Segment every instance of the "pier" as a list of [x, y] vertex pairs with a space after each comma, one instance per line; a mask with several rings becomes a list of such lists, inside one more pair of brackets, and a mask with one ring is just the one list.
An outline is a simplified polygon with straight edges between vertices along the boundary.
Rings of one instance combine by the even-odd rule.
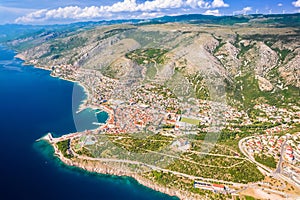
[[48, 134], [47, 134], [41, 138], [36, 140], [37, 142], [43, 140], [47, 141], [52, 144], [55, 143], [69, 139], [77, 137], [81, 137], [82, 135], [82, 133], [73, 133], [61, 136], [62, 137], [55, 138], [51, 135], [53, 134], [49, 132]]

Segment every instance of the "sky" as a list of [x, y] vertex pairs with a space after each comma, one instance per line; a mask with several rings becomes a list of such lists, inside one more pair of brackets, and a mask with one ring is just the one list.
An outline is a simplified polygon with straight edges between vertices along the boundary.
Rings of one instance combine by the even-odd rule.
[[252, 14], [259, 13], [267, 14], [288, 13], [300, 13], [300, 0], [0, 0], [0, 24], [10, 23], [27, 24], [55, 24], [76, 22], [83, 21], [93, 21], [117, 19], [130, 19], [135, 18], [142, 19], [153, 18], [168, 15], [195, 14], [202, 14], [219, 16], [224, 15]]

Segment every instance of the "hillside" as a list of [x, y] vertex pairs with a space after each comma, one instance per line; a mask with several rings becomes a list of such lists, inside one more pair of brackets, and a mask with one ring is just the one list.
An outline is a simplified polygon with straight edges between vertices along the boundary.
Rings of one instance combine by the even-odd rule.
[[[31, 35], [25, 34], [18, 38], [6, 40], [6, 44], [20, 52], [19, 56], [29, 64], [52, 71], [50, 75], [77, 82], [84, 86], [89, 95], [80, 109], [90, 108], [107, 111], [109, 118], [105, 124], [100, 124], [97, 129], [54, 138], [49, 133], [46, 137], [56, 150], [60, 159], [68, 165], [76, 166], [93, 172], [131, 176], [143, 184], [156, 190], [185, 199], [202, 199], [206, 196], [211, 199], [225, 199], [235, 193], [243, 199], [247, 195], [253, 195], [252, 190], [257, 191], [268, 189], [274, 197], [282, 197], [282, 192], [294, 197], [299, 191], [296, 184], [299, 177], [300, 156], [295, 155], [294, 160], [288, 160], [286, 152], [287, 144], [292, 145], [295, 151], [299, 150], [300, 97], [300, 37], [299, 14], [292, 15], [261, 15], [216, 17], [197, 15], [189, 15], [134, 21], [87, 23], [58, 27], [54, 25], [51, 29], [39, 30], [35, 28]], [[216, 184], [224, 184], [221, 190], [216, 190]], [[255, 197], [264, 198], [263, 193], [257, 192]], [[289, 175], [295, 172], [295, 176]]]
[[[229, 104], [244, 108], [250, 108], [258, 102], [266, 102], [272, 105], [278, 104], [282, 106], [288, 106], [288, 103], [299, 103], [300, 73], [298, 63], [300, 62], [299, 47], [300, 36], [299, 26], [295, 26], [299, 21], [299, 15], [273, 16], [223, 17], [217, 21], [217, 17], [191, 15], [191, 16], [166, 17], [155, 19], [150, 23], [127, 24], [91, 27], [87, 29], [68, 30], [63, 34], [41, 33], [33, 37], [25, 38], [11, 42], [14, 48], [27, 49], [21, 53], [29, 60], [34, 60], [40, 65], [49, 67], [54, 65], [67, 64], [100, 71], [107, 76], [120, 79], [129, 76], [128, 72], [136, 64], [144, 70], [143, 79], [165, 83], [179, 74], [188, 79], [188, 83], [195, 89], [192, 93], [201, 98], [207, 96], [207, 87], [215, 87], [214, 81], [218, 80], [225, 88]], [[181, 21], [183, 23], [166, 23], [169, 21]], [[209, 24], [204, 24], [205, 20]]]

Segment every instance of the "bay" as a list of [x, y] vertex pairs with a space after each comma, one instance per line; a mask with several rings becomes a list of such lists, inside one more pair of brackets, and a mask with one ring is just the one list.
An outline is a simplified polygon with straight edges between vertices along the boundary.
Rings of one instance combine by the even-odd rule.
[[[44, 142], [34, 142], [48, 132], [53, 132], [56, 136], [77, 131], [74, 122], [74, 103], [77, 108], [85, 96], [81, 87], [70, 82], [51, 77], [48, 71], [34, 68], [31, 66], [22, 66], [23, 61], [14, 58], [15, 54], [13, 51], [0, 47], [0, 151], [1, 155], [0, 160], [0, 171], [1, 175], [0, 188], [0, 199], [12, 199], [28, 200], [41, 199], [45, 200], [60, 199], [84, 200], [95, 199], [104, 200], [119, 199], [140, 200], [177, 199], [145, 187], [139, 184], [133, 178], [102, 175], [86, 172], [77, 168], [72, 168], [61, 163], [57, 158], [53, 156], [53, 150], [51, 146]], [[88, 110], [77, 116], [83, 122], [81, 128], [84, 129], [90, 129], [95, 128], [94, 120], [105, 121], [105, 113], [96, 116], [94, 111]], [[74, 102], [73, 92], [74, 88], [78, 87], [80, 96]]]

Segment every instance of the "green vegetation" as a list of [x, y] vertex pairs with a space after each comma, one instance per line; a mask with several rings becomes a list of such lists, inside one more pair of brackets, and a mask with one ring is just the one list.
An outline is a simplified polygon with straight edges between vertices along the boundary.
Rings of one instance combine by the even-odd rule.
[[268, 167], [273, 168], [275, 169], [277, 164], [277, 163], [274, 158], [275, 157], [269, 156], [268, 156], [264, 154], [259, 155], [255, 154], [254, 157], [256, 161]]
[[84, 155], [88, 157], [94, 157], [94, 155], [92, 154], [90, 150], [85, 147], [83, 147], [79, 150], [75, 152], [80, 155]]
[[130, 59], [136, 62], [140, 65], [145, 64], [151, 64], [149, 63], [156, 64], [163, 64], [165, 59], [165, 56], [164, 56], [168, 51], [164, 49], [156, 49], [150, 48], [148, 49], [138, 49], [133, 51], [126, 54], [126, 58]]
[[118, 34], [125, 32], [129, 30], [133, 30], [136, 28], [117, 28], [115, 29], [114, 29], [107, 31], [104, 32], [104, 35], [100, 36], [97, 37], [97, 41], [100, 41], [111, 37]]
[[243, 183], [255, 182], [263, 180], [264, 178], [263, 174], [256, 168], [256, 165], [248, 161], [243, 161], [231, 167], [225, 168], [220, 168], [220, 165], [213, 167], [197, 165], [196, 164], [181, 160], [178, 160], [171, 164], [167, 168], [173, 171], [176, 171], [187, 174], [200, 177], [209, 178], [213, 177], [216, 179], [230, 181], [234, 182]]
[[279, 28], [288, 27], [299, 27], [300, 25], [299, 14], [294, 15], [292, 14], [285, 14], [283, 18], [282, 15], [278, 14], [274, 14], [276, 15], [266, 15], [264, 16], [265, 20], [260, 23], [265, 24], [275, 24], [275, 27]]
[[275, 34], [259, 34], [247, 35], [243, 35], [243, 39], [250, 40], [262, 41], [271, 48], [272, 48], [273, 44], [274, 44], [278, 41], [280, 41], [286, 44], [290, 42], [296, 41], [299, 36], [296, 34], [286, 33], [288, 34], [279, 34], [273, 33]]
[[194, 153], [189, 153], [187, 152], [182, 154], [182, 157], [186, 160], [192, 161], [195, 165], [203, 166], [207, 165], [208, 166], [214, 166], [221, 169], [227, 167], [231, 167], [240, 163], [244, 161], [243, 160], [238, 158], [225, 157], [221, 156], [215, 156], [198, 154]]
[[218, 141], [223, 143], [224, 142], [232, 141], [236, 139], [239, 139], [259, 133], [264, 133], [264, 132], [266, 129], [274, 127], [280, 125], [279, 123], [275, 123], [275, 124], [268, 122], [254, 122], [253, 124], [245, 125], [242, 126], [237, 124], [235, 124], [237, 125], [231, 124], [231, 128], [236, 128], [240, 130], [238, 131], [233, 131], [227, 128], [222, 129], [220, 132], [219, 136]]
[[[293, 125], [292, 123], [292, 128], [289, 129], [289, 133], [292, 134], [299, 132], [300, 132], [300, 124], [298, 123], [294, 123]], [[285, 134], [284, 130], [282, 134]], [[300, 140], [299, 141], [300, 143]]]
[[297, 105], [300, 100], [299, 93], [299, 89], [293, 86], [288, 86], [287, 89], [281, 90], [276, 90], [271, 92], [261, 91], [259, 88], [258, 81], [255, 77], [254, 72], [249, 72], [241, 76], [235, 78], [235, 84], [227, 84], [227, 96], [231, 104], [236, 107], [236, 105], [230, 100], [234, 99], [242, 104], [242, 109], [247, 110], [250, 112], [254, 105], [262, 103], [267, 103], [270, 105], [278, 106], [279, 105], [285, 105], [289, 103], [292, 103]]
[[255, 198], [251, 196], [245, 196], [245, 200], [255, 200]]
[[105, 66], [100, 70], [104, 76], [106, 76], [110, 78], [116, 78], [117, 73], [118, 75], [118, 70], [114, 69], [109, 65], [107, 66]]
[[181, 117], [180, 121], [183, 122], [194, 125], [198, 126], [200, 124], [200, 120], [196, 119], [189, 118]]
[[213, 53], [216, 54], [219, 50], [220, 48], [226, 44], [226, 42], [222, 42], [222, 39], [221, 39], [214, 37], [215, 39], [219, 41], [219, 42], [218, 46], [214, 49]]
[[167, 129], [171, 129], [175, 127], [175, 125], [171, 124], [166, 124], [162, 125], [162, 128]]
[[253, 134], [253, 132], [251, 133], [250, 131], [238, 132], [226, 129], [222, 129], [219, 137], [219, 140], [222, 141], [232, 140], [242, 136], [243, 137], [249, 136]]
[[65, 41], [60, 40], [56, 40], [50, 44], [49, 51], [40, 57], [42, 58], [46, 57], [51, 56], [52, 59], [56, 59], [58, 58], [67, 51], [82, 46], [86, 43], [88, 39], [78, 36], [76, 36], [69, 38]]
[[237, 58], [241, 58], [244, 54], [252, 48], [254, 47], [254, 44], [250, 44], [246, 46], [242, 43], [240, 43], [239, 48], [240, 46], [240, 51], [238, 55], [237, 54]]
[[156, 134], [148, 136], [144, 138], [139, 138], [129, 134], [125, 134], [124, 137], [120, 138], [112, 138], [112, 142], [117, 146], [125, 149], [128, 151], [138, 153], [145, 153], [149, 151], [158, 151], [169, 145], [170, 145], [173, 140], [172, 137], [164, 136], [160, 134]]
[[57, 146], [59, 151], [61, 151], [61, 153], [62, 153], [64, 157], [69, 158], [69, 159], [73, 157], [73, 155], [68, 152], [68, 150], [70, 146], [70, 141], [69, 139], [67, 140], [61, 141], [56, 143]]
[[148, 68], [147, 66], [146, 77], [151, 80], [152, 79], [154, 79], [157, 73], [157, 71], [155, 67], [153, 66], [149, 66]]
[[[256, 74], [254, 70], [253, 63], [247, 59], [248, 64], [244, 63], [241, 67], [241, 75], [233, 79], [233, 82], [226, 81], [227, 85], [226, 90], [229, 104], [243, 110], [248, 110], [248, 115], [251, 110], [255, 104], [266, 103], [276, 106], [280, 105], [283, 106], [287, 105], [289, 103], [296, 103], [300, 101], [299, 96], [299, 88], [295, 88], [294, 86], [289, 86], [284, 89], [275, 88], [269, 92], [260, 90], [259, 87], [258, 81], [255, 77]], [[261, 41], [268, 45], [272, 50], [276, 51], [279, 57], [281, 62], [277, 63], [279, 64], [287, 61], [287, 59], [291, 59], [293, 55], [292, 50], [285, 48], [280, 49], [274, 44], [279, 41], [280, 41], [284, 44], [292, 43], [298, 37], [294, 34], [265, 34], [243, 35], [236, 34], [236, 39], [234, 45], [241, 50], [237, 56], [241, 61], [245, 61], [243, 55], [251, 49], [255, 47], [255, 41]], [[266, 78], [273, 84], [271, 85], [276, 85], [279, 81], [284, 82], [280, 76], [277, 66], [272, 69], [266, 74]], [[249, 45], [246, 45], [240, 41], [244, 40], [243, 39], [251, 41]]]
[[207, 86], [205, 82], [205, 79], [198, 73], [199, 74], [192, 75], [188, 77], [189, 81], [192, 83], [194, 90], [195, 94], [198, 99], [207, 100], [209, 99], [209, 91]]
[[292, 51], [288, 49], [282, 49], [282, 50], [278, 48], [274, 48], [273, 50], [275, 50], [279, 56], [282, 61], [285, 61], [285, 59]]
[[236, 32], [234, 43], [233, 45], [237, 48], [239, 48], [239, 42], [241, 41], [241, 37], [240, 34], [239, 34]]
[[162, 172], [160, 171], [152, 171], [143, 175], [156, 183], [157, 183], [160, 185], [171, 188], [179, 189], [187, 191], [201, 195], [205, 195], [210, 194], [208, 195], [212, 195], [214, 194], [210, 191], [201, 190], [196, 188], [194, 188], [194, 180], [192, 180], [179, 176], [174, 175], [174, 174]]
[[[165, 33], [157, 31], [147, 31], [135, 30], [133, 31], [128, 31], [124, 33], [125, 37], [131, 38], [135, 40], [142, 46], [146, 48], [157, 46], [154, 44], [162, 44], [163, 42], [167, 42], [167, 40], [173, 38], [167, 33]], [[141, 23], [140, 26], [142, 26]]]
[[151, 92], [156, 94], [161, 95], [165, 98], [164, 99], [174, 98], [176, 97], [172, 90], [171, 89], [166, 87], [162, 85], [156, 84], [152, 84], [153, 88], [148, 89], [148, 91], [152, 91]]
[[[236, 139], [232, 140], [220, 141], [219, 140], [217, 144], [205, 143], [201, 137], [197, 138], [195, 136], [195, 139], [202, 139], [200, 140], [194, 140], [192, 143], [192, 145], [191, 150], [200, 152], [209, 149], [209, 153], [214, 154], [219, 154], [231, 156], [235, 156], [240, 155], [238, 150], [238, 140]], [[237, 149], [234, 147], [237, 146]]]
[[[178, 114], [186, 115], [184, 104], [176, 104], [180, 101], [193, 103], [193, 98], [210, 100], [209, 88], [213, 86], [208, 78], [212, 76], [223, 79], [227, 82], [226, 93], [230, 105], [246, 112], [253, 123], [249, 125], [241, 125], [245, 116], [232, 120], [225, 121], [230, 124], [218, 133], [206, 133], [203, 129], [207, 125], [200, 124], [200, 120], [189, 117], [182, 117], [180, 121], [194, 125], [191, 132], [195, 132], [201, 129], [197, 135], [191, 134], [184, 134], [178, 138], [169, 137], [159, 134], [146, 135], [146, 127], [145, 132], [128, 134], [96, 134], [92, 136], [98, 139], [91, 145], [84, 145], [85, 138], [75, 138], [70, 145], [70, 140], [61, 141], [56, 144], [58, 148], [66, 158], [73, 158], [70, 148], [80, 155], [91, 157], [131, 160], [195, 176], [244, 183], [259, 181], [264, 178], [255, 165], [248, 161], [240, 151], [237, 142], [244, 137], [264, 133], [266, 129], [279, 125], [280, 123], [259, 122], [257, 117], [263, 117], [270, 120], [276, 117], [254, 108], [254, 105], [265, 103], [280, 108], [300, 104], [300, 92], [298, 87], [289, 86], [280, 73], [278, 69], [282, 67], [296, 55], [296, 48], [300, 31], [294, 28], [281, 29], [267, 34], [269, 22], [275, 23], [270, 26], [272, 31], [283, 22], [289, 25], [288, 18], [295, 24], [299, 23], [299, 14], [291, 17], [273, 16], [244, 16], [234, 17], [226, 16], [219, 18], [212, 16], [185, 16], [161, 18], [162, 22], [149, 22], [154, 24], [163, 23], [163, 20], [180, 19], [189, 23], [206, 23], [203, 27], [188, 25], [192, 28], [178, 28], [178, 23], [163, 25], [142, 27], [144, 24], [103, 26], [87, 31], [79, 30], [72, 33], [71, 29], [55, 31], [31, 27], [34, 31], [27, 31], [23, 28], [18, 28], [29, 34], [17, 41], [19, 49], [31, 47], [37, 47], [39, 53], [32, 50], [26, 52], [29, 58], [40, 64], [78, 63], [80, 67], [100, 70], [103, 75], [113, 78], [122, 77], [124, 67], [115, 62], [125, 57], [140, 65], [126, 66], [130, 72], [141, 72], [142, 78], [146, 74], [144, 82], [140, 82], [140, 75], [133, 84], [132, 91], [144, 93], [136, 101], [148, 105], [157, 100], [170, 100], [162, 106], [164, 111], [171, 111]], [[131, 168], [136, 172], [144, 172], [144, 176], [164, 186], [180, 189], [203, 195], [211, 192], [193, 188], [193, 181], [173, 174], [156, 171], [149, 172], [149, 166], [132, 164]], [[227, 49], [230, 55], [224, 59], [219, 59], [222, 63], [206, 73], [205, 63], [193, 57], [195, 40], [200, 48], [204, 47], [202, 56], [217, 56], [220, 49], [224, 49], [225, 42], [232, 42], [236, 38], [233, 45], [238, 49], [232, 48]], [[280, 56], [276, 66], [260, 66], [270, 60], [275, 61], [272, 55], [270, 59], [259, 55], [261, 41], [272, 49]], [[260, 91], [258, 81], [255, 77], [258, 73], [268, 79], [275, 88], [270, 92]], [[276, 168], [276, 162], [273, 157], [265, 155], [255, 155], [255, 160], [271, 168]], [[190, 149], [186, 151], [170, 146], [175, 140], [181, 145], [186, 144], [185, 136], [189, 139]], [[175, 125], [165, 124], [157, 128], [164, 128], [163, 133], [178, 134], [173, 129]], [[94, 77], [93, 72], [78, 78], [83, 80], [87, 76], [88, 86], [94, 86], [99, 83], [92, 81]], [[238, 25], [229, 31], [230, 27], [215, 26], [215, 24], [233, 24], [237, 22], [250, 22], [246, 25]], [[294, 127], [290, 129], [289, 133], [300, 131], [300, 125], [291, 123]], [[110, 85], [104, 93], [109, 96], [116, 90]], [[153, 86], [143, 85], [149, 81], [154, 82], [156, 78], [161, 83]], [[297, 77], [288, 76], [290, 84], [297, 82]], [[213, 51], [211, 45], [214, 39], [219, 40], [217, 45]], [[217, 143], [208, 143], [210, 137], [216, 137]], [[210, 59], [209, 64], [215, 65], [217, 60]], [[141, 48], [129, 52], [128, 48], [133, 50], [138, 44]], [[207, 107], [201, 108], [201, 113], [206, 112]], [[248, 30], [260, 26], [253, 32]], [[164, 68], [166, 62], [173, 63]], [[142, 98], [149, 94], [150, 99]], [[285, 130], [276, 134], [285, 134]], [[170, 50], [173, 56], [167, 55]], [[134, 73], [129, 77], [136, 77]], [[216, 23], [208, 26], [207, 23]], [[229, 30], [224, 33], [219, 31]], [[169, 62], [169, 58], [175, 59]]]
[[289, 49], [284, 48], [282, 49], [281, 49], [277, 47], [273, 47], [273, 46], [277, 41], [281, 41], [283, 43], [289, 43], [298, 39], [296, 39], [298, 36], [294, 34], [288, 34], [284, 35], [278, 34], [271, 35], [273, 34], [266, 34], [262, 35], [260, 34], [257, 34], [253, 35], [246, 35], [242, 37], [246, 38], [244, 39], [261, 41], [263, 42], [273, 50], [276, 51], [279, 57], [282, 62], [285, 61], [286, 57], [293, 52]]

